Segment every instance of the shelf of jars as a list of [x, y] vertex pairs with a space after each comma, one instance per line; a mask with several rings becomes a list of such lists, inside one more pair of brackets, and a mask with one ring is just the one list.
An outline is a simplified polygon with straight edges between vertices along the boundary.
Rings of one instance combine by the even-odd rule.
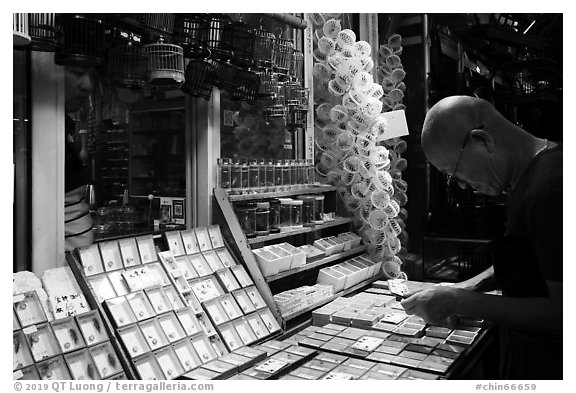
[[336, 217], [332, 219], [323, 223], [323, 224], [312, 227], [304, 227], [289, 229], [284, 232], [277, 233], [264, 236], [259, 236], [252, 238], [248, 239], [248, 243], [252, 245], [277, 240], [283, 239], [287, 237], [294, 236], [307, 233], [319, 231], [333, 227], [339, 226], [351, 223], [351, 218], [347, 217]]

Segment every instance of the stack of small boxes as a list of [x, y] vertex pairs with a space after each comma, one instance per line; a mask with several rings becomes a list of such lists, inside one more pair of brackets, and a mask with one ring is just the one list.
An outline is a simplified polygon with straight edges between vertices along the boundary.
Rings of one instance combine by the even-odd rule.
[[345, 232], [337, 236], [333, 236], [319, 239], [314, 241], [313, 245], [324, 252], [326, 256], [328, 256], [342, 252], [345, 252], [360, 246], [361, 240], [360, 236], [351, 232]]
[[333, 286], [317, 284], [313, 286], [305, 286], [293, 289], [274, 295], [274, 299], [279, 309], [282, 316], [287, 316], [294, 313], [319, 303], [333, 296]]
[[378, 276], [380, 274], [382, 261], [375, 262], [369, 259], [368, 255], [364, 254], [341, 263], [321, 269], [319, 272], [317, 282], [321, 284], [330, 285], [334, 286], [334, 294], [343, 291], [371, 278]]
[[91, 379], [125, 379], [124, 370], [111, 344], [98, 310], [92, 310], [74, 316], [48, 321], [36, 292], [32, 291], [14, 296], [13, 335], [13, 361], [14, 379], [50, 380]]
[[255, 257], [263, 276], [267, 277], [275, 275], [279, 273], [300, 267], [306, 263], [306, 254], [301, 250], [287, 243], [279, 243], [281, 244], [272, 245], [253, 250]]

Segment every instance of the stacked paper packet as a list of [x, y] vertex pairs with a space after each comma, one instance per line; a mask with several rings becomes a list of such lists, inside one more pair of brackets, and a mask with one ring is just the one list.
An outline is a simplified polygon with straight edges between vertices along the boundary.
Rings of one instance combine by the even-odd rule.
[[282, 292], [274, 296], [276, 302], [282, 315], [285, 316], [309, 307], [322, 301], [332, 296], [333, 292], [332, 286], [317, 284], [313, 286], [305, 286]]

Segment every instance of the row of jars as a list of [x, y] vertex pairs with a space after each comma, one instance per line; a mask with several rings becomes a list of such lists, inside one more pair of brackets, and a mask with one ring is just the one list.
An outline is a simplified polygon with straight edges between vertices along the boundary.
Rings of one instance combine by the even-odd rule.
[[304, 195], [294, 198], [275, 198], [259, 202], [250, 202], [236, 203], [235, 208], [236, 214], [241, 227], [247, 238], [253, 238], [259, 236], [265, 236], [276, 233], [293, 231], [305, 227], [310, 227], [324, 223], [324, 195]]
[[226, 158], [218, 158], [218, 177], [217, 181], [218, 187], [229, 190], [233, 193], [254, 192], [266, 192], [281, 191], [300, 188], [307, 185], [314, 184], [314, 174], [315, 168], [312, 160], [306, 160], [282, 159], [276, 160], [270, 159], [266, 160], [262, 159], [258, 160], [234, 160]]

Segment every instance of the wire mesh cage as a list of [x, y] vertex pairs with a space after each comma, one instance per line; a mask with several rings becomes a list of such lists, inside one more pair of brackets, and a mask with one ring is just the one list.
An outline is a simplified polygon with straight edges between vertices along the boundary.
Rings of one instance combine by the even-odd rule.
[[157, 41], [161, 37], [170, 43], [174, 35], [175, 14], [163, 13], [147, 13], [145, 14], [141, 14], [140, 19], [141, 24], [144, 30], [148, 34], [151, 41]]
[[232, 53], [235, 59], [242, 60], [246, 63], [250, 63], [253, 61], [255, 36], [254, 30], [247, 24], [241, 21], [232, 22], [225, 26], [222, 39], [223, 47]]
[[253, 57], [258, 67], [264, 69], [271, 69], [275, 50], [274, 43], [276, 39], [275, 35], [261, 26], [254, 31], [255, 37]]
[[524, 68], [514, 74], [512, 86], [512, 94], [516, 96], [526, 96], [555, 89], [560, 85], [559, 81], [560, 79], [558, 74], [554, 72], [552, 67], [551, 67], [544, 61], [540, 61], [536, 60], [531, 62], [532, 66]]
[[146, 56], [147, 64], [147, 76], [148, 82], [152, 87], [167, 88], [179, 87], [184, 81], [184, 63], [183, 50], [180, 46], [163, 42], [161, 37], [157, 43], [149, 44], [142, 46], [142, 53]]
[[31, 49], [38, 51], [53, 51], [57, 48], [58, 40], [60, 34], [56, 24], [56, 13], [29, 13], [29, 31], [31, 39]]
[[29, 33], [29, 28], [28, 13], [13, 13], [13, 46], [22, 46], [30, 44], [31, 40]]
[[212, 92], [213, 87], [210, 82], [211, 76], [215, 71], [212, 63], [204, 59], [191, 59], [186, 68], [185, 77], [185, 81], [180, 89], [185, 93], [196, 97], [200, 97], [209, 100]]
[[292, 59], [291, 64], [289, 71], [289, 76], [297, 81], [302, 81], [304, 73], [304, 56], [301, 51], [297, 49], [293, 49]]
[[238, 74], [236, 81], [235, 89], [232, 93], [232, 99], [235, 100], [247, 101], [248, 103], [252, 104], [257, 100], [260, 86], [260, 78], [258, 74], [253, 72], [249, 70], [241, 70]]
[[55, 54], [55, 63], [61, 65], [94, 66], [99, 66], [103, 64], [105, 55], [104, 40], [104, 26], [101, 18], [95, 14], [56, 14], [56, 22], [60, 27], [62, 31], [59, 44]]
[[146, 56], [142, 53], [142, 49], [141, 45], [134, 43], [128, 43], [128, 44], [115, 47], [109, 53], [109, 60], [108, 62], [110, 79], [118, 86], [133, 89], [137, 89], [141, 88], [145, 85], [147, 76], [146, 69], [147, 63]]
[[211, 63], [214, 68], [214, 72], [210, 78], [210, 83], [219, 88], [227, 91], [232, 93], [235, 91], [237, 78], [239, 78], [240, 73], [242, 69], [230, 63], [230, 61], [226, 61], [217, 59], [211, 59]]
[[175, 19], [174, 36], [174, 42], [182, 47], [186, 58], [197, 58], [205, 56], [209, 28], [208, 15], [202, 14], [177, 14]]
[[278, 37], [274, 42], [274, 58], [273, 62], [276, 69], [279, 74], [284, 75], [288, 75], [289, 69], [290, 71], [293, 55], [293, 44], [288, 40]]
[[225, 47], [223, 39], [224, 37], [224, 31], [231, 22], [231, 20], [228, 16], [221, 14], [209, 14], [208, 21], [208, 33], [206, 41], [207, 46], [212, 54], [212, 58], [221, 59], [229, 56], [229, 54]]

